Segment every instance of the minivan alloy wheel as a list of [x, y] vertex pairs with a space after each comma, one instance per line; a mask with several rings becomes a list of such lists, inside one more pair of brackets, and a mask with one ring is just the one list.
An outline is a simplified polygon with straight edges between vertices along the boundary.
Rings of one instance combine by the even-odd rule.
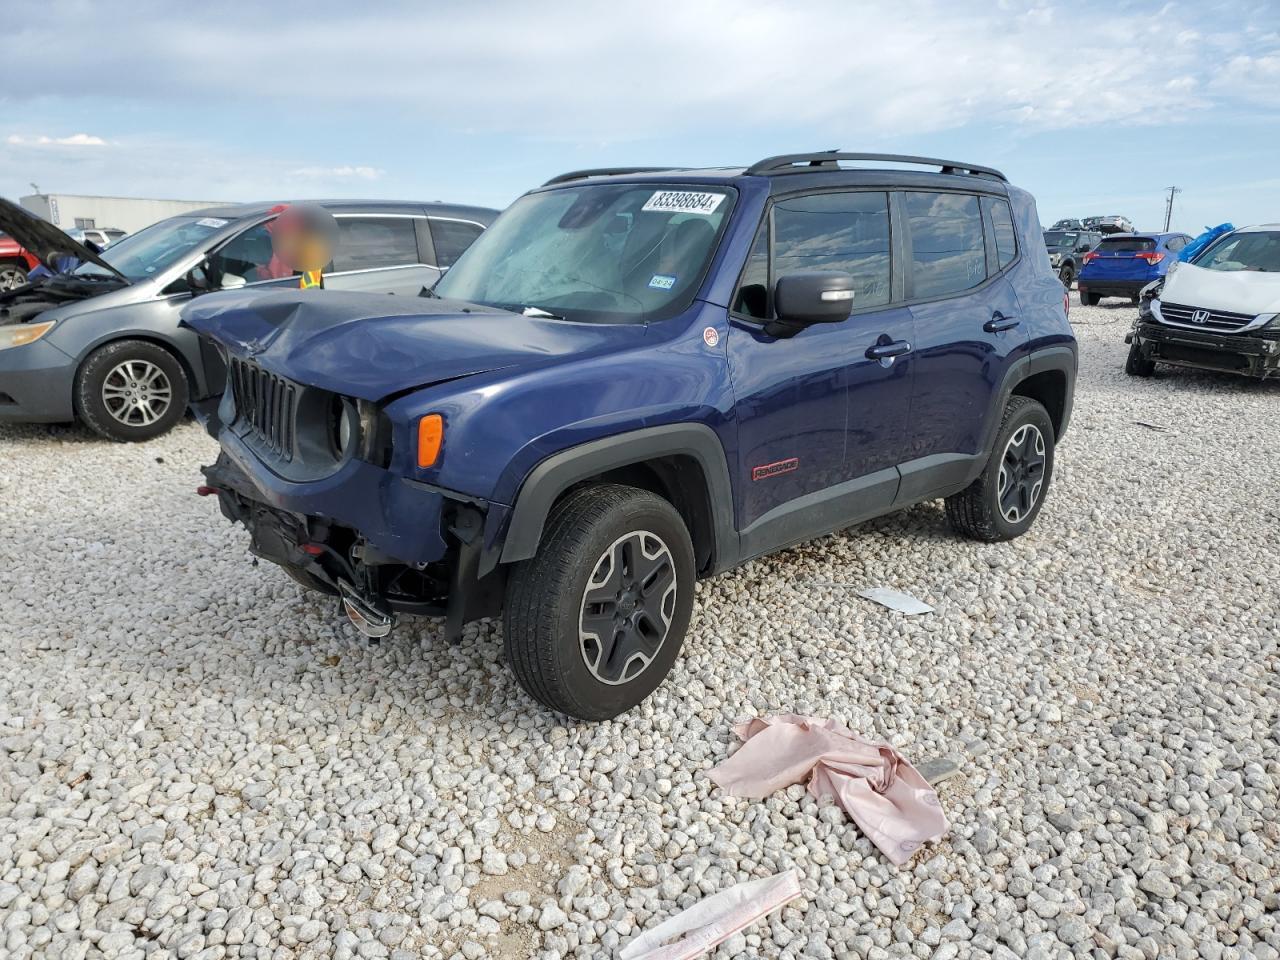
[[172, 401], [173, 388], [165, 372], [152, 362], [140, 359], [131, 359], [118, 364], [109, 371], [102, 385], [102, 400], [109, 414], [120, 423], [131, 426], [148, 426], [160, 420], [168, 410]]
[[676, 604], [677, 586], [674, 561], [667, 545], [659, 536], [645, 529], [627, 533], [613, 542], [598, 559], [584, 592], [579, 621], [579, 642], [584, 663], [593, 677], [606, 684], [615, 685], [631, 681], [648, 667], [661, 648], [667, 636]]
[[24, 285], [27, 281], [27, 274], [21, 268], [10, 265], [0, 265], [0, 292], [11, 290]]
[[1040, 496], [1045, 478], [1046, 450], [1044, 436], [1034, 424], [1028, 423], [1016, 430], [1010, 438], [1001, 459], [997, 497], [1002, 516], [1008, 523], [1017, 523], [1033, 509]]

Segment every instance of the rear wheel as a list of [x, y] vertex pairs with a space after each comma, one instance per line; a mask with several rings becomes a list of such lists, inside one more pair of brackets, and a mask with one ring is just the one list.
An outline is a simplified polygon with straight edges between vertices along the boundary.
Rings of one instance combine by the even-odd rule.
[[1125, 365], [1125, 372], [1131, 376], [1146, 378], [1153, 376], [1155, 369], [1155, 362], [1147, 358], [1143, 353], [1138, 343], [1131, 344]]
[[130, 442], [150, 439], [169, 431], [185, 415], [189, 392], [187, 377], [180, 362], [164, 348], [148, 341], [122, 340], [105, 345], [90, 355], [78, 373], [75, 386], [75, 408], [82, 421], [100, 435], [114, 440]]
[[553, 709], [584, 721], [613, 718], [642, 702], [663, 681], [678, 655], [691, 615], [695, 574], [693, 551], [688, 531], [676, 510], [664, 499], [638, 488], [604, 484], [573, 491], [551, 510], [536, 557], [515, 566], [508, 582], [504, 616], [504, 641], [507, 658], [519, 683], [533, 698]]
[[1052, 422], [1041, 403], [1027, 397], [1013, 396], [1007, 403], [988, 464], [981, 475], [966, 489], [945, 500], [948, 519], [954, 529], [970, 538], [990, 542], [1012, 539], [1028, 531], [1039, 513], [1052, 476], [1054, 457], [1054, 432]]
[[0, 263], [0, 292], [11, 290], [21, 286], [27, 282], [28, 274], [24, 266], [13, 262]]
[[1101, 299], [1101, 294], [1082, 291], [1080, 294], [1080, 301], [1082, 305], [1091, 306], [1097, 306]]

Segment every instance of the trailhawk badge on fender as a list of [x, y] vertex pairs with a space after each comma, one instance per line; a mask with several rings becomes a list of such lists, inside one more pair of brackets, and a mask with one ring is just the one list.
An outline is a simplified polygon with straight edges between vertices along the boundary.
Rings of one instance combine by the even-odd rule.
[[714, 327], [708, 326], [703, 330], [703, 339], [707, 346], [712, 347], [718, 346], [719, 338], [718, 332]]

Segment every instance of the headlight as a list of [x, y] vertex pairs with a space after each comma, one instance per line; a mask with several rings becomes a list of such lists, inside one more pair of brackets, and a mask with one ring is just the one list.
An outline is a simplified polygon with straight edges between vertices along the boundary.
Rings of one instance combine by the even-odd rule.
[[8, 324], [0, 326], [0, 349], [21, 346], [38, 340], [54, 326], [57, 321], [47, 321], [39, 323], [30, 323]]
[[339, 459], [344, 459], [353, 451], [355, 439], [358, 435], [358, 416], [354, 405], [344, 398], [334, 396], [330, 424], [331, 435], [330, 440], [333, 454]]

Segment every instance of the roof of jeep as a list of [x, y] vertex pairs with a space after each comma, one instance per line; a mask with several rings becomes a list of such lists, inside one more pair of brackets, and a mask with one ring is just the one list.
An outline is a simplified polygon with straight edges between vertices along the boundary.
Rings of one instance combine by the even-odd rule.
[[[826, 151], [818, 153], [784, 155], [767, 158], [749, 166], [725, 166], [700, 168], [656, 167], [603, 168], [574, 171], [554, 177], [537, 189], [551, 189], [590, 182], [673, 182], [714, 185], [727, 185], [743, 178], [769, 181], [771, 193], [789, 192], [799, 188], [842, 186], [946, 186], [1004, 194], [1008, 192], [1008, 181], [1000, 171], [978, 165], [923, 157]], [[841, 163], [877, 164], [873, 166], [840, 166]], [[936, 170], [909, 169], [917, 166], [934, 166]]]
[[263, 201], [213, 206], [193, 211], [184, 215], [211, 217], [234, 220], [265, 215], [275, 206], [307, 203], [321, 206], [333, 211], [353, 211], [373, 213], [426, 213], [441, 216], [465, 217], [487, 225], [495, 219], [499, 211], [493, 209], [474, 206], [436, 202], [398, 201], [381, 199], [373, 200], [343, 199], [294, 199], [287, 200]]

